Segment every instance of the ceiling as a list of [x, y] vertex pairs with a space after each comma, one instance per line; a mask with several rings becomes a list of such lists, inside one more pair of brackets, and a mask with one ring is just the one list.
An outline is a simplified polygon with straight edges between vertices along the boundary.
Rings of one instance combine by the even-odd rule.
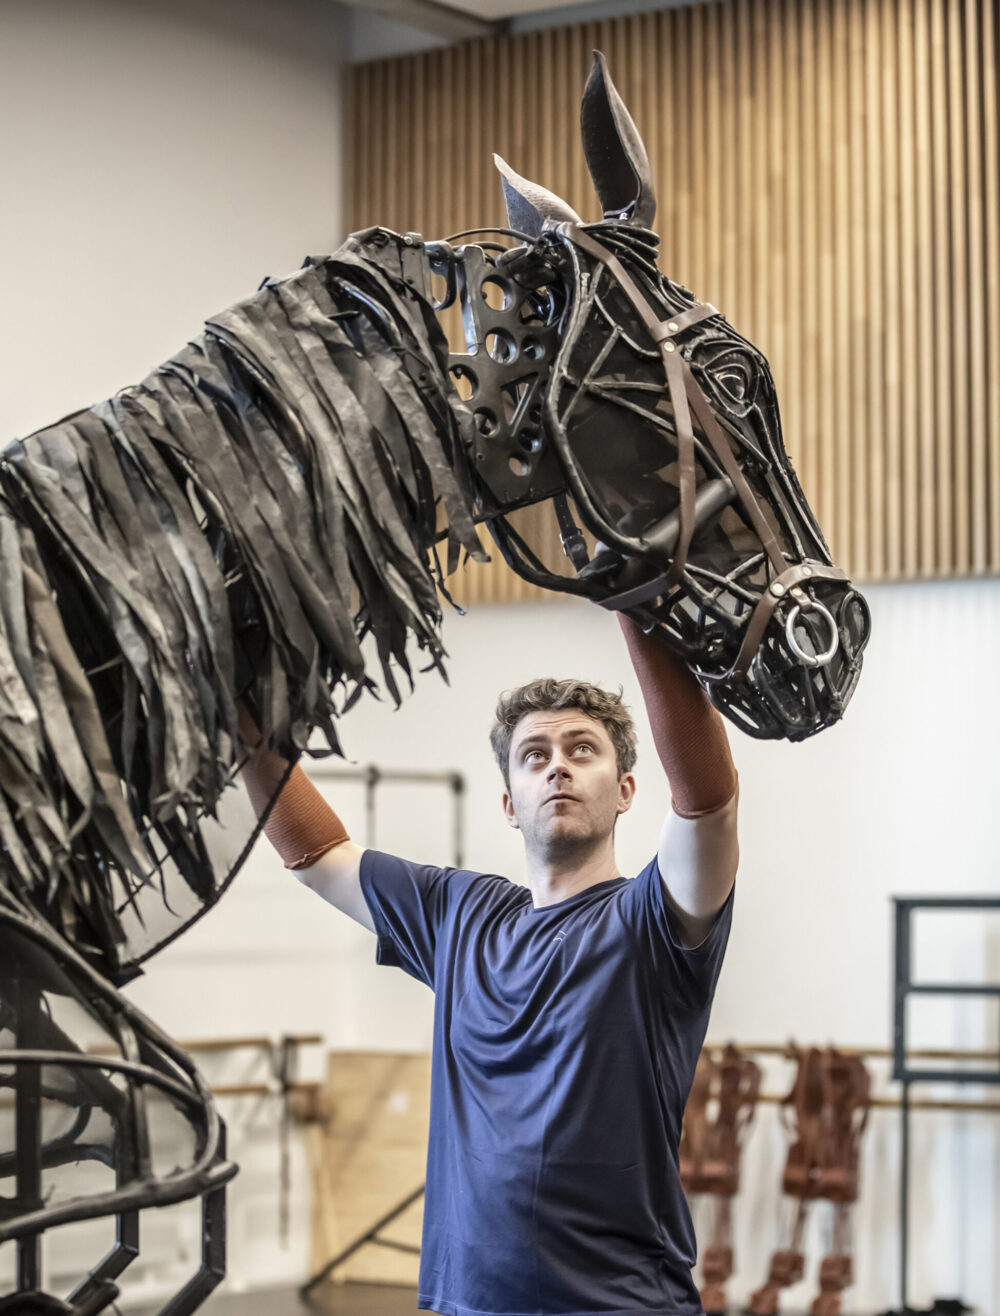
[[665, 6], [679, 0], [593, 0], [343, 0], [366, 25], [389, 22], [444, 41], [457, 41], [509, 31], [560, 24], [595, 17], [608, 17], [618, 13]]
[[491, 21], [543, 10], [558, 9], [580, 4], [580, 0], [545, 0], [541, 3], [536, 0], [448, 0], [448, 6]]
[[353, 63], [409, 53], [439, 45], [611, 17], [677, 5], [702, 3], [706, 0], [340, 0], [351, 12], [348, 61]]

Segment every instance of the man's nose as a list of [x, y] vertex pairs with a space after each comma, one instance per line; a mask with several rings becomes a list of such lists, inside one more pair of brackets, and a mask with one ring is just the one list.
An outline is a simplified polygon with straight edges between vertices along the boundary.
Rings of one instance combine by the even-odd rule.
[[550, 761], [548, 773], [548, 779], [552, 780], [558, 777], [567, 778], [571, 775], [568, 763], [560, 757], [559, 753], [554, 753]]

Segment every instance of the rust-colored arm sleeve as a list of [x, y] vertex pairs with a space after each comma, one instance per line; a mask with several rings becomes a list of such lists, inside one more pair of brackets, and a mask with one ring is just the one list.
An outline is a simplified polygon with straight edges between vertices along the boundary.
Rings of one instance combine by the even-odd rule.
[[[264, 824], [264, 832], [289, 869], [301, 869], [309, 866], [330, 849], [350, 838], [342, 822], [300, 767], [295, 765]], [[241, 774], [255, 813], [260, 817], [288, 770], [288, 762], [279, 754], [261, 745], [260, 731], [245, 708], [239, 705], [240, 730], [244, 740], [251, 748]]]
[[715, 812], [729, 802], [737, 790], [737, 777], [723, 720], [685, 663], [662, 641], [646, 633], [627, 616], [618, 615], [641, 690], [655, 746], [669, 783], [674, 811], [682, 817], [692, 819]]

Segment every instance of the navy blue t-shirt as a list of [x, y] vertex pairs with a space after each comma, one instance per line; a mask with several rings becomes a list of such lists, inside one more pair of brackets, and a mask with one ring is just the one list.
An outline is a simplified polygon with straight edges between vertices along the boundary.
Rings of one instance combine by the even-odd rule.
[[635, 879], [608, 880], [555, 904], [535, 909], [529, 890], [500, 876], [420, 865], [368, 849], [361, 859], [361, 883], [378, 935], [378, 963], [398, 966], [435, 990], [430, 1129], [418, 1305], [446, 1316], [689, 1316], [702, 1310], [691, 1273], [696, 1253], [694, 1231], [679, 1180], [677, 1148], [683, 1111], [706, 1029], [731, 923], [732, 894], [699, 948], [681, 948], [671, 921], [655, 859]]

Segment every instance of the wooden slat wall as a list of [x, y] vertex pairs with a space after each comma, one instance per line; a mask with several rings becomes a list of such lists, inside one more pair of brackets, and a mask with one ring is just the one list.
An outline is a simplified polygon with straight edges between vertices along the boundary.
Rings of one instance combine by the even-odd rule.
[[[459, 46], [355, 68], [351, 228], [378, 223], [435, 237], [505, 220], [491, 152], [564, 197], [588, 220], [600, 217], [579, 144], [578, 107], [593, 48], [602, 49], [649, 149], [658, 191], [663, 269], [711, 302], [768, 355], [777, 384], [787, 447], [838, 562], [867, 582], [1000, 572], [1000, 153], [998, 120], [996, 0], [723, 0]], [[499, 563], [468, 569], [457, 590], [463, 599], [519, 600], [535, 593]]]

